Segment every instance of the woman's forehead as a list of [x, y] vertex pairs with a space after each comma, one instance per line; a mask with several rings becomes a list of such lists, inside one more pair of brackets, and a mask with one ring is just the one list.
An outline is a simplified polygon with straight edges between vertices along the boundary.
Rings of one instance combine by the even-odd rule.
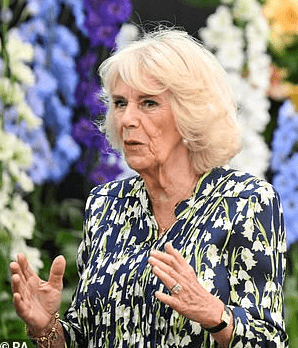
[[153, 89], [151, 87], [149, 92], [148, 93], [148, 88], [146, 89], [138, 89], [130, 85], [125, 82], [120, 78], [119, 78], [115, 87], [113, 91], [112, 92], [112, 96], [113, 98], [118, 97], [131, 97], [135, 98], [140, 99], [151, 97], [155, 97], [160, 98], [160, 101], [169, 101], [170, 93], [169, 89], [161, 92]]
[[148, 73], [144, 72], [141, 76], [133, 76], [136, 78], [126, 78], [126, 76], [121, 76], [121, 74], [119, 73], [112, 88], [112, 93], [113, 93], [120, 81], [124, 83], [130, 87], [141, 92], [142, 93], [156, 95], [165, 92], [167, 89], [163, 84], [154, 77]]

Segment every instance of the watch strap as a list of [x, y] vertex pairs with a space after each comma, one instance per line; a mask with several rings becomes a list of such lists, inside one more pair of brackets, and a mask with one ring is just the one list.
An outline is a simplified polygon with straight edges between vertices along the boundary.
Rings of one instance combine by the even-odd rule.
[[224, 309], [224, 311], [223, 311], [221, 319], [222, 321], [220, 324], [214, 327], [210, 328], [204, 328], [207, 332], [212, 333], [216, 333], [220, 331], [229, 325], [230, 321], [230, 313], [229, 309], [225, 304]]

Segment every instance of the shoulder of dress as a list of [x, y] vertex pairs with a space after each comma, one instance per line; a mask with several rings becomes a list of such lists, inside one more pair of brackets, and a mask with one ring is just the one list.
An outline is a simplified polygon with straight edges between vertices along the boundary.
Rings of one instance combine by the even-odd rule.
[[265, 179], [257, 177], [249, 173], [239, 170], [228, 168], [218, 168], [214, 171], [213, 178], [214, 186], [218, 188], [222, 196], [229, 197], [248, 198], [252, 196], [260, 197], [260, 199], [268, 198], [276, 196], [276, 192], [273, 186], [268, 182]]
[[90, 197], [96, 198], [104, 196], [113, 198], [123, 198], [130, 197], [134, 196], [135, 191], [137, 191], [139, 187], [143, 186], [143, 181], [138, 175], [133, 177], [127, 178], [125, 179], [112, 181], [101, 185], [99, 185], [93, 188], [90, 193]]

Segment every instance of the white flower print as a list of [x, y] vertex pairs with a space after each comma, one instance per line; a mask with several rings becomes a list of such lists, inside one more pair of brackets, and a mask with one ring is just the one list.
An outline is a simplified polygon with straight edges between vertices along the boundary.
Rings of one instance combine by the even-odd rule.
[[260, 241], [258, 237], [253, 243], [252, 249], [255, 251], [262, 251], [264, 250], [264, 246], [263, 245]]
[[247, 270], [251, 270], [256, 264], [257, 263], [253, 258], [253, 253], [247, 248], [243, 248], [241, 253], [241, 257], [247, 268]]
[[215, 267], [219, 261], [218, 249], [216, 245], [212, 244], [210, 244], [207, 251], [207, 256], [210, 261], [212, 265], [212, 267]]

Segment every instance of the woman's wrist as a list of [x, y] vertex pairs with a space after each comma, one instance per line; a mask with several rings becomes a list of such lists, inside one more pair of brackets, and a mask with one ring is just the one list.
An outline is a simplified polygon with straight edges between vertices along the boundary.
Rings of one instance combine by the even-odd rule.
[[59, 314], [55, 313], [51, 319], [49, 323], [44, 329], [40, 330], [36, 330], [36, 328], [32, 327], [31, 327], [27, 325], [27, 334], [33, 339], [37, 341], [46, 341], [51, 340], [54, 335], [55, 337], [55, 332], [57, 331], [60, 324], [59, 321]]
[[219, 332], [229, 325], [231, 321], [231, 312], [227, 306], [225, 304], [222, 312], [220, 322], [217, 324], [211, 327], [203, 327], [204, 329], [210, 333], [215, 333]]

